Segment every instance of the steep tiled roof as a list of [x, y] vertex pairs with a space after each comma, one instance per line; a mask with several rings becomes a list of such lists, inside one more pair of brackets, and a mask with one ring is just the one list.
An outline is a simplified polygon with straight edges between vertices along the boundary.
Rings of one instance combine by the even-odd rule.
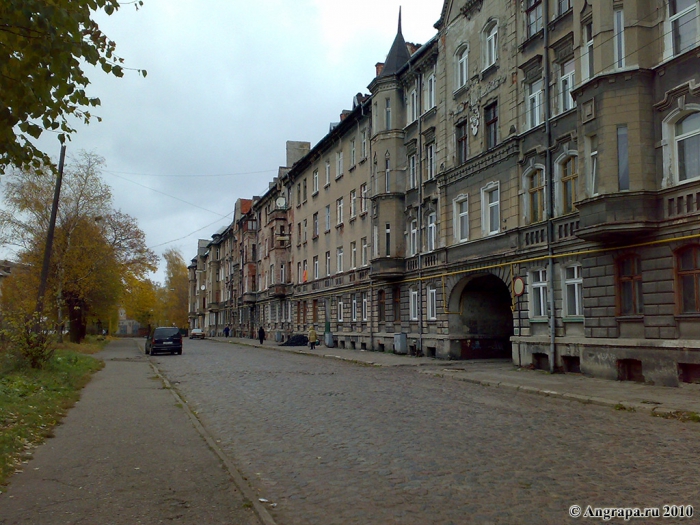
[[379, 77], [383, 77], [396, 74], [408, 61], [410, 58], [406, 43], [402, 34], [401, 25], [401, 10], [399, 16], [398, 29], [396, 37], [393, 43]]

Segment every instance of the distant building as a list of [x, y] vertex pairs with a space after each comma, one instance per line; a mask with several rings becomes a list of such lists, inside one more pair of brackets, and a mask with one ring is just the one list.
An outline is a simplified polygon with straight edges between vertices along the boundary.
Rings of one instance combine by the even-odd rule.
[[[377, 64], [369, 95], [358, 94], [326, 136], [307, 151], [300, 147], [263, 196], [253, 198], [249, 211], [239, 213], [230, 228], [232, 242], [214, 256], [201, 247], [189, 278], [200, 288], [199, 273], [229, 259], [231, 266], [219, 277], [233, 310], [225, 319], [214, 318], [217, 331], [224, 320], [245, 336], [261, 324], [272, 338], [282, 339], [313, 324], [327, 333], [328, 342], [347, 348], [385, 350], [450, 359], [510, 357], [515, 364], [672, 386], [700, 378], [700, 63], [698, 46], [700, 4], [661, 1], [589, 2], [582, 0], [529, 0], [525, 2], [446, 1], [435, 25], [437, 35], [420, 47], [405, 42], [400, 26], [384, 63]], [[218, 233], [207, 246], [223, 246]]]
[[127, 318], [126, 310], [120, 307], [118, 313], [118, 324], [117, 335], [124, 336], [135, 336], [139, 335], [140, 323], [132, 319]]

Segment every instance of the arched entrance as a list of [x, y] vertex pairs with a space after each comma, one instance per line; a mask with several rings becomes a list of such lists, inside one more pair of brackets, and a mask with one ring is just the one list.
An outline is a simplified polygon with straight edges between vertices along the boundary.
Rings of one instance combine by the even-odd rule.
[[459, 344], [452, 356], [463, 359], [512, 358], [510, 339], [513, 335], [512, 297], [506, 284], [498, 277], [492, 274], [482, 274], [464, 278], [453, 290], [451, 306], [450, 334], [459, 336]]

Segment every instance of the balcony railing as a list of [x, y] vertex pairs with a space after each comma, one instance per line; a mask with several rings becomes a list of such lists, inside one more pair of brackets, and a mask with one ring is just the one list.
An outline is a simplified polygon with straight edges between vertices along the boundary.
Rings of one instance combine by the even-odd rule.
[[581, 201], [577, 205], [579, 212], [579, 228], [576, 232], [577, 236], [583, 239], [600, 242], [612, 242], [624, 239], [629, 239], [643, 235], [656, 227], [660, 213], [657, 193], [644, 192], [629, 192], [601, 195]]

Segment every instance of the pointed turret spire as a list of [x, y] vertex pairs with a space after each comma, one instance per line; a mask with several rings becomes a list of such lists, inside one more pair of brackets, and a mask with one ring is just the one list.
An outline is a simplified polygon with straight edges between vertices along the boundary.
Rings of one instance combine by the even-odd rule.
[[406, 44], [402, 34], [401, 19], [401, 9], [400, 7], [398, 21], [398, 29], [396, 37], [388, 54], [382, 71], [379, 76], [382, 77], [396, 74], [408, 61], [410, 57]]

